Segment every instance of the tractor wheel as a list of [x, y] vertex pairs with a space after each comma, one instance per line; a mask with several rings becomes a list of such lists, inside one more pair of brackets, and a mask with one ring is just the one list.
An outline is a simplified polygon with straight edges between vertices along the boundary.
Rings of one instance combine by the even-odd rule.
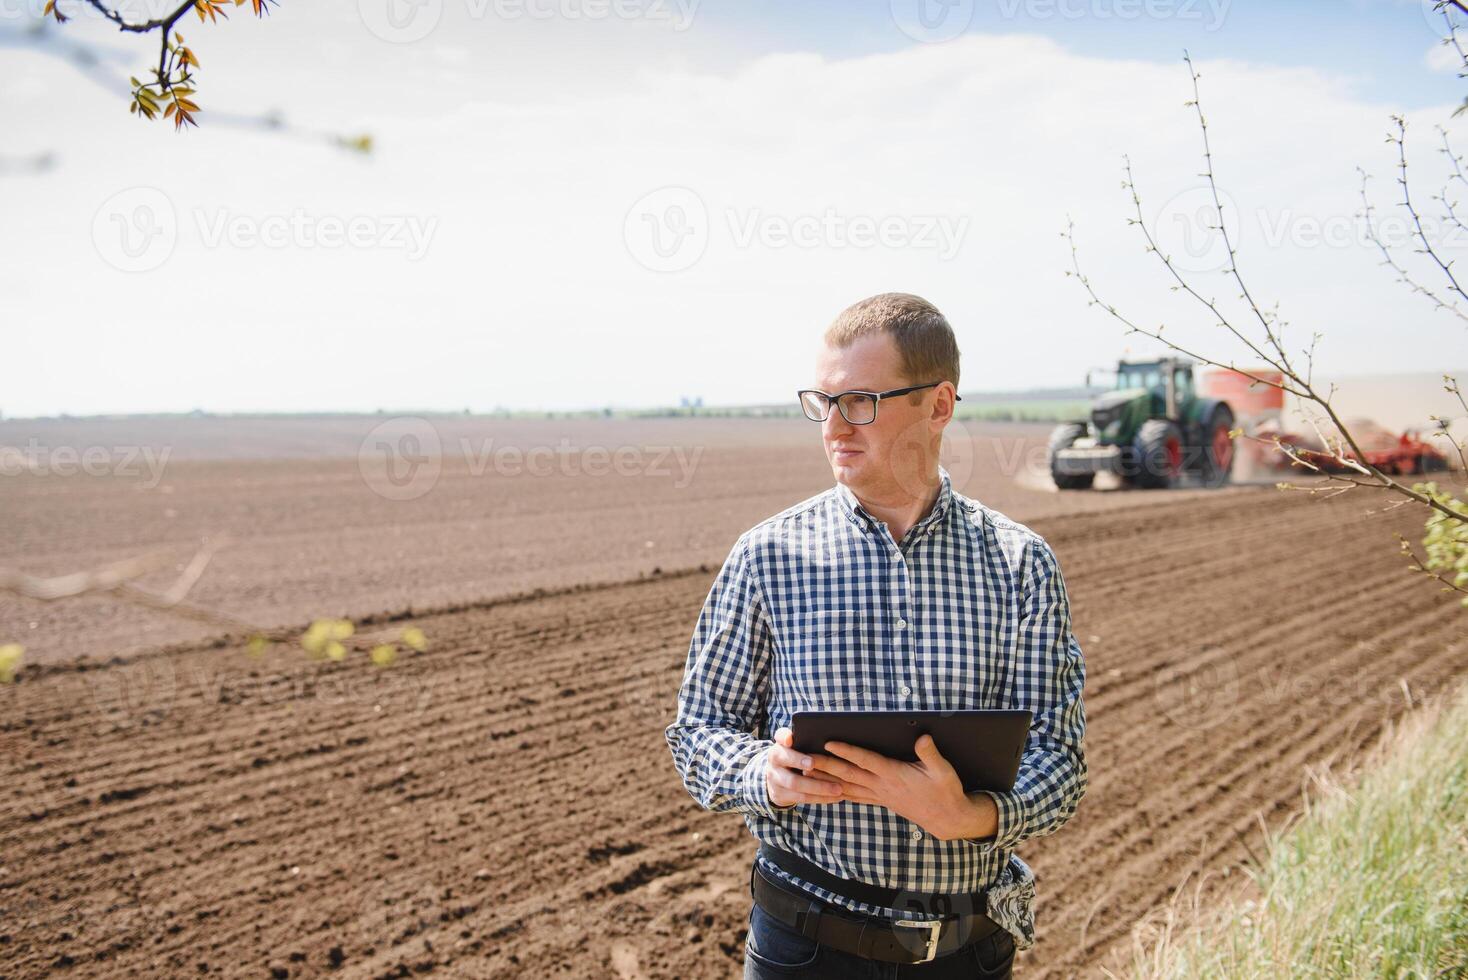
[[1203, 429], [1203, 443], [1200, 449], [1199, 473], [1205, 485], [1211, 487], [1224, 486], [1229, 480], [1234, 459], [1234, 443], [1229, 434], [1234, 426], [1234, 414], [1226, 405], [1217, 405]]
[[1086, 425], [1079, 423], [1066, 423], [1058, 426], [1052, 431], [1048, 446], [1048, 456], [1052, 479], [1058, 489], [1090, 489], [1095, 478], [1093, 473], [1067, 474], [1057, 472], [1056, 455], [1058, 451], [1069, 447], [1078, 439], [1084, 436], [1087, 431]]
[[1175, 422], [1165, 419], [1150, 419], [1142, 423], [1135, 438], [1129, 482], [1140, 488], [1159, 489], [1171, 487], [1182, 473], [1183, 441], [1181, 431]]

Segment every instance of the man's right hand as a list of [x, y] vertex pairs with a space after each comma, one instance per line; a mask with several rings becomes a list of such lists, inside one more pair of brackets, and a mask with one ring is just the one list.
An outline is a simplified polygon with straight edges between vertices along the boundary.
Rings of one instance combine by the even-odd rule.
[[786, 726], [775, 731], [775, 744], [769, 755], [765, 775], [767, 795], [774, 806], [785, 807], [800, 803], [832, 803], [840, 801], [842, 789], [840, 781], [813, 768], [813, 763], [824, 756], [802, 753], [793, 749], [793, 731]]

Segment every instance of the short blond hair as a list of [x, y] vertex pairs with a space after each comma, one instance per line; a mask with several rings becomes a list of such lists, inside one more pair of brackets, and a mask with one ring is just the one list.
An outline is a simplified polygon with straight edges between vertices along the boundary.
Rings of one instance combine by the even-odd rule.
[[958, 388], [960, 354], [952, 328], [940, 311], [922, 297], [905, 293], [883, 293], [862, 300], [843, 310], [825, 331], [824, 340], [828, 347], [845, 348], [861, 337], [884, 331], [892, 337], [901, 359], [903, 373], [910, 385], [946, 380]]

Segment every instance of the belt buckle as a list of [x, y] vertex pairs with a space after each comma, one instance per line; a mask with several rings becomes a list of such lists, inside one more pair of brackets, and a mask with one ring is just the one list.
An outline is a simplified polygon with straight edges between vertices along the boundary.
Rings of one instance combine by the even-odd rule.
[[904, 926], [928, 929], [929, 933], [925, 941], [925, 957], [915, 962], [928, 962], [935, 958], [938, 941], [943, 924], [943, 919], [927, 920], [895, 919], [893, 924], [897, 926]]

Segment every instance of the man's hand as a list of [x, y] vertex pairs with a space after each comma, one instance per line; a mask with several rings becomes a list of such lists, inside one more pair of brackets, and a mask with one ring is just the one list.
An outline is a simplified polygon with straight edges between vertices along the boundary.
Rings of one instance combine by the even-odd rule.
[[765, 774], [767, 793], [774, 806], [788, 806], [798, 803], [832, 803], [841, 801], [842, 784], [839, 779], [821, 774], [815, 767], [817, 763], [828, 764], [836, 761], [822, 754], [807, 755], [792, 748], [793, 734], [789, 727], [780, 727], [774, 735], [775, 744], [769, 756]]
[[817, 754], [811, 758], [817, 769], [839, 780], [842, 788], [840, 799], [883, 806], [908, 819], [941, 840], [991, 837], [997, 832], [998, 814], [993, 798], [984, 793], [966, 795], [955, 769], [939, 752], [931, 735], [923, 734], [915, 743], [917, 763], [895, 760], [872, 751], [839, 741], [828, 741], [824, 747], [837, 758]]

